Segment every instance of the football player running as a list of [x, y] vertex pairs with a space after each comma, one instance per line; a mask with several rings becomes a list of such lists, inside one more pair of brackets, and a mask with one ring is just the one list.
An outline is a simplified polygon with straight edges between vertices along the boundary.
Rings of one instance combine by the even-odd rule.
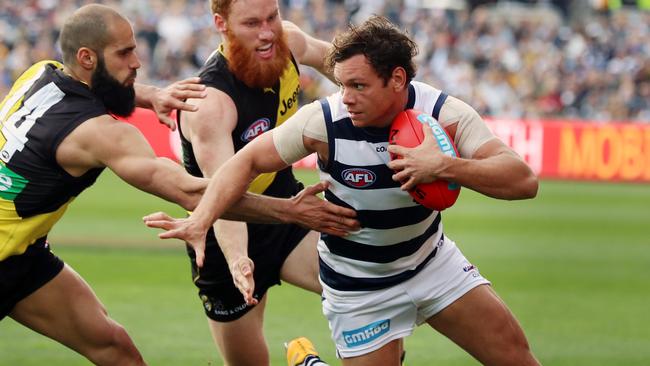
[[[518, 155], [492, 134], [478, 114], [468, 105], [426, 84], [414, 81], [415, 69], [412, 59], [418, 51], [414, 42], [385, 18], [372, 17], [361, 25], [337, 36], [327, 62], [341, 88], [340, 92], [305, 106], [281, 126], [251, 142], [217, 171], [198, 207], [189, 218], [147, 223], [152, 226], [168, 229], [160, 238], [183, 238], [198, 251], [203, 250], [205, 233], [219, 215], [245, 192], [249, 182], [260, 174], [280, 170], [310, 153], [317, 152], [321, 177], [331, 184], [325, 195], [327, 200], [356, 209], [362, 229], [343, 238], [323, 235], [318, 246], [320, 280], [323, 286], [323, 311], [329, 322], [337, 352], [344, 365], [400, 365], [400, 340], [413, 332], [416, 326], [425, 323], [449, 338], [484, 365], [538, 365], [518, 321], [473, 264], [469, 262], [443, 230], [440, 212], [415, 204], [406, 191], [418, 184], [441, 178], [497, 199], [525, 199], [535, 197], [538, 187], [537, 177]], [[456, 143], [460, 157], [450, 157], [440, 151], [430, 129], [426, 129], [424, 142], [414, 149], [388, 145], [389, 128], [395, 116], [406, 108], [426, 111], [439, 121]], [[349, 169], [367, 172], [368, 179], [362, 183], [349, 180]], [[302, 364], [311, 363], [311, 357], [298, 358]], [[390, 162], [389, 152], [403, 157]], [[243, 286], [242, 290], [250, 300], [250, 291]]]

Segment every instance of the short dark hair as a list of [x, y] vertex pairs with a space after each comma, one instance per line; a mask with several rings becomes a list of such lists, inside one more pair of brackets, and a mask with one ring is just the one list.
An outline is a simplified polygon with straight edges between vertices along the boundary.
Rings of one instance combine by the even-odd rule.
[[350, 25], [347, 31], [336, 36], [333, 42], [333, 46], [326, 60], [326, 67], [332, 72], [336, 63], [346, 60], [358, 54], [363, 54], [380, 77], [386, 82], [390, 79], [393, 71], [396, 67], [405, 68], [408, 83], [415, 77], [416, 69], [413, 59], [418, 54], [418, 48], [415, 42], [404, 32], [399, 29], [385, 17], [374, 15], [359, 26]]
[[65, 22], [62, 28], [60, 36], [60, 43], [64, 64], [76, 64], [76, 54], [79, 48], [86, 47], [91, 49], [101, 54], [106, 46], [112, 41], [112, 35], [109, 28], [111, 21], [119, 18], [124, 19], [118, 12], [107, 6], [96, 4], [91, 4], [83, 7], [74, 12]]

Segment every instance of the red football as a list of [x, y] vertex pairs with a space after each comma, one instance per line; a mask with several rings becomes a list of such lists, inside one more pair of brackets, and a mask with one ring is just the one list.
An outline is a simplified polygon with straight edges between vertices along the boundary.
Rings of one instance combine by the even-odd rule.
[[[392, 122], [389, 140], [389, 144], [395, 144], [407, 147], [416, 147], [424, 140], [423, 125], [431, 128], [442, 152], [447, 155], [457, 157], [458, 153], [453, 141], [447, 134], [443, 127], [429, 114], [411, 109], [399, 113]], [[428, 208], [440, 211], [452, 206], [456, 201], [460, 192], [460, 185], [440, 179], [429, 183], [417, 185], [414, 189], [409, 192], [416, 202]], [[391, 160], [399, 158], [391, 154]]]

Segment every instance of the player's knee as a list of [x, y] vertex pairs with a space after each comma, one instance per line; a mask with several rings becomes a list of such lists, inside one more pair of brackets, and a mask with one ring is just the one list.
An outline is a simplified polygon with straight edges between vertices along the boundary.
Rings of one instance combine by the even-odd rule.
[[490, 333], [494, 335], [490, 339], [491, 346], [488, 352], [484, 354], [487, 357], [483, 360], [486, 365], [513, 366], [531, 365], [530, 361], [532, 357], [529, 344], [522, 330], [514, 318], [507, 316], [504, 320], [495, 323]]
[[222, 355], [223, 357], [224, 365], [251, 366], [262, 366], [270, 364], [269, 354], [267, 349], [263, 347], [258, 348], [249, 347], [245, 350], [241, 349], [231, 349], [223, 351]]
[[113, 342], [112, 340], [113, 347], [117, 348], [121, 354], [130, 359], [137, 360], [143, 360], [140, 354], [132, 340], [124, 328], [120, 325], [116, 325], [113, 335]]
[[512, 344], [510, 351], [510, 359], [517, 360], [521, 361], [515, 364], [519, 365], [527, 365], [530, 363], [522, 361], [530, 359], [531, 352], [529, 344], [527, 340], [523, 336], [517, 338]]
[[262, 332], [257, 332], [251, 331], [245, 342], [237, 341], [233, 339], [241, 339], [241, 337], [233, 337], [222, 342], [218, 343], [219, 348], [225, 365], [249, 366], [262, 366], [270, 364], [268, 348]]
[[87, 357], [96, 364], [101, 365], [145, 365], [143, 358], [126, 331], [122, 326], [114, 322], [110, 326], [106, 328], [104, 334], [96, 339], [96, 341], [89, 351]]
[[502, 350], [495, 365], [504, 365], [521, 366], [536, 365], [530, 349], [529, 343], [523, 333], [516, 332], [509, 337]]

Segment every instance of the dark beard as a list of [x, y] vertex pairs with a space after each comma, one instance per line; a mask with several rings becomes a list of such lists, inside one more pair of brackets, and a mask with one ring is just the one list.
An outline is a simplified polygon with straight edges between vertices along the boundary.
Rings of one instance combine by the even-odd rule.
[[238, 38], [228, 31], [225, 34], [228, 40], [228, 52], [227, 56], [230, 71], [240, 80], [249, 87], [254, 88], [268, 88], [274, 86], [282, 75], [289, 61], [290, 52], [288, 46], [282, 33], [279, 34], [274, 44], [276, 54], [272, 60], [265, 61], [261, 61], [255, 56], [254, 51], [246, 47]]
[[133, 85], [125, 86], [107, 72], [103, 58], [99, 58], [97, 68], [93, 73], [91, 79], [91, 86], [90, 90], [99, 98], [110, 113], [120, 117], [127, 117], [131, 115], [135, 108], [135, 91]]

